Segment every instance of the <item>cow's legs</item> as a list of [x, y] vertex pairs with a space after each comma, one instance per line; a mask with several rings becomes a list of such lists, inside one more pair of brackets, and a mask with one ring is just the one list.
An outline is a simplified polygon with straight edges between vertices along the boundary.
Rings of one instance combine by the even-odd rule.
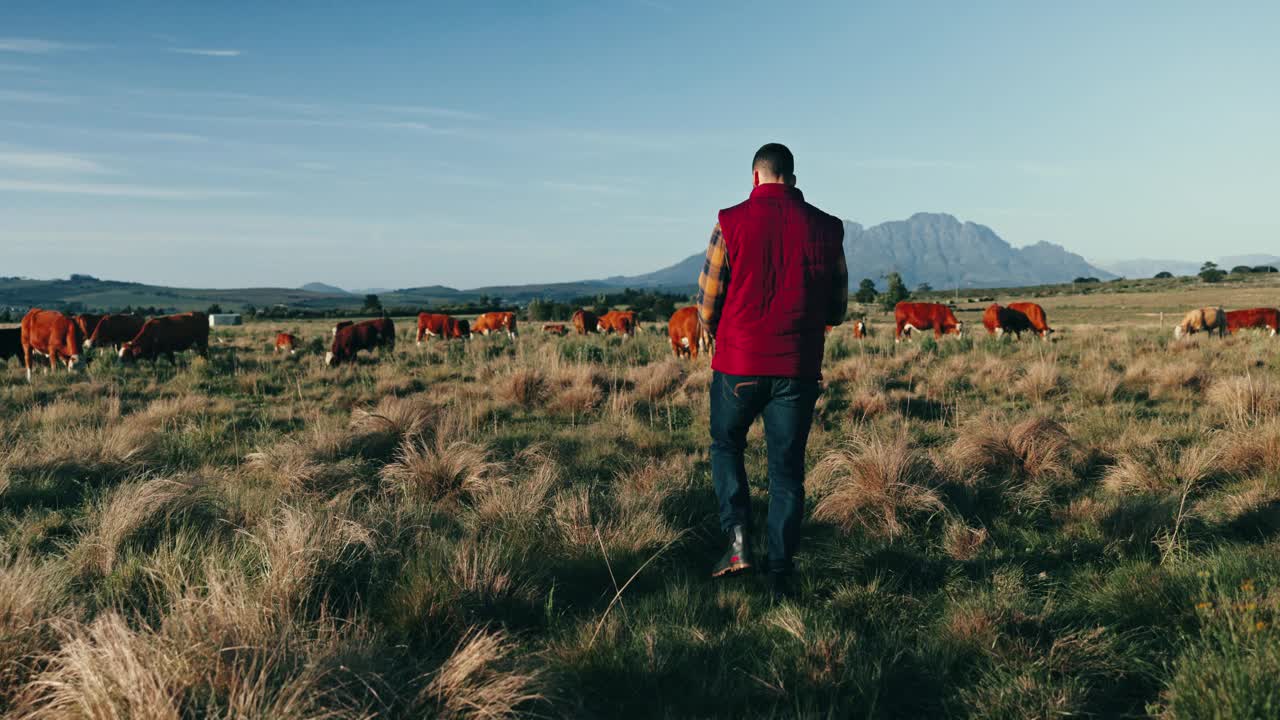
[[25, 365], [27, 379], [29, 383], [32, 381], [31, 364], [31, 348], [28, 344], [23, 344], [24, 358], [24, 367]]

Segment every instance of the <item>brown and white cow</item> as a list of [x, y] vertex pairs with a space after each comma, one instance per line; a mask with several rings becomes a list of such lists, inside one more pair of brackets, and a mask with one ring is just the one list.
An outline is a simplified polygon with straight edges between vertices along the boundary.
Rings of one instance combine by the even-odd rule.
[[60, 312], [31, 308], [22, 320], [20, 328], [23, 357], [28, 381], [31, 381], [32, 353], [48, 356], [51, 371], [56, 368], [60, 359], [64, 360], [69, 371], [74, 369], [80, 358], [80, 352], [83, 339], [80, 329], [73, 320]]
[[87, 338], [91, 337], [99, 321], [105, 316], [100, 314], [83, 313], [75, 316], [73, 320], [80, 330], [83, 337]]
[[300, 343], [297, 337], [287, 332], [280, 332], [275, 337], [273, 353], [277, 353], [281, 351], [286, 351], [291, 355], [296, 354], [297, 348]]
[[492, 332], [505, 331], [510, 338], [516, 338], [518, 334], [516, 317], [514, 312], [490, 312], [479, 315], [471, 327], [472, 331], [480, 333], [486, 336]]
[[418, 317], [417, 344], [421, 345], [425, 338], [438, 337], [446, 339], [468, 339], [470, 335], [470, 327], [466, 321], [460, 321], [446, 314], [428, 313], [419, 313]]
[[[862, 339], [868, 336], [868, 327], [865, 321], [858, 320], [851, 323], [852, 336], [856, 339]], [[829, 325], [825, 325], [825, 334], [829, 336], [833, 330], [835, 326]]]
[[0, 365], [4, 364], [10, 358], [17, 357], [21, 358], [23, 354], [21, 338], [21, 327], [17, 328], [6, 328], [0, 329]]
[[696, 306], [689, 306], [677, 310], [670, 318], [668, 324], [668, 334], [674, 356], [695, 359], [700, 351], [704, 351], [710, 354], [714, 354], [714, 344], [710, 335], [702, 324]]
[[209, 326], [208, 314], [197, 311], [148, 319], [134, 338], [122, 344], [117, 354], [122, 361], [149, 360], [155, 364], [162, 355], [167, 357], [171, 364], [176, 364], [176, 353], [192, 349], [204, 356], [208, 357]]
[[1242, 310], [1230, 311], [1226, 312], [1227, 331], [1233, 333], [1238, 330], [1255, 328], [1269, 330], [1269, 335], [1274, 337], [1280, 329], [1280, 310], [1273, 308], [1254, 308]]
[[1044, 340], [1049, 340], [1049, 336], [1056, 331], [1048, 325], [1046, 312], [1039, 304], [1031, 302], [1015, 302], [1008, 305], [1010, 309], [1020, 312], [1026, 316], [1031, 325], [1033, 331]]
[[597, 332], [599, 324], [599, 317], [592, 312], [584, 309], [579, 309], [572, 315], [572, 322], [575, 330], [578, 335], [584, 335]]
[[1007, 334], [1012, 334], [1020, 339], [1022, 333], [1034, 331], [1033, 323], [1022, 311], [994, 303], [985, 308], [982, 321], [989, 335], [995, 335], [1001, 338]]
[[542, 333], [559, 336], [563, 336], [568, 333], [568, 329], [566, 325], [562, 323], [547, 323], [542, 326]]
[[610, 311], [598, 318], [597, 329], [602, 333], [608, 334], [615, 333], [624, 337], [629, 338], [633, 336], [636, 324], [636, 313], [629, 311]]
[[1205, 332], [1211, 335], [1225, 336], [1227, 332], [1227, 324], [1226, 313], [1219, 307], [1202, 307], [1188, 312], [1174, 329], [1173, 333], [1175, 338], [1179, 338], [1200, 332]]
[[936, 338], [940, 339], [945, 334], [963, 335], [963, 323], [957, 320], [950, 307], [937, 303], [916, 303], [903, 301], [895, 305], [895, 342], [900, 342], [905, 332], [909, 336], [913, 331], [933, 329]]
[[140, 316], [131, 314], [107, 314], [102, 317], [86, 340], [84, 346], [86, 350], [109, 346], [113, 346], [117, 351], [124, 343], [133, 339], [143, 327], [146, 319]]
[[379, 318], [359, 322], [344, 326], [337, 331], [330, 349], [325, 358], [325, 364], [332, 367], [347, 362], [354, 362], [359, 351], [363, 350], [370, 351], [380, 348], [394, 350], [395, 342], [394, 325], [389, 318]]

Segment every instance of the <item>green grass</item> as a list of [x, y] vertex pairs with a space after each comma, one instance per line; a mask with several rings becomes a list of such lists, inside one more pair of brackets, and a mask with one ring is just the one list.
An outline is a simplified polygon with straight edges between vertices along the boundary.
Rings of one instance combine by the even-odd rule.
[[[795, 599], [774, 605], [754, 576], [713, 584], [706, 575], [720, 548], [707, 450], [707, 362], [673, 361], [663, 336], [488, 339], [415, 347], [403, 324], [398, 351], [334, 370], [322, 366], [328, 323], [293, 322], [308, 350], [290, 358], [270, 354], [268, 324], [222, 331], [210, 357], [125, 367], [99, 356], [81, 374], [38, 375], [30, 386], [15, 363], [0, 369], [0, 712], [65, 716], [588, 717], [1266, 717], [1274, 714], [1280, 538], [1280, 369], [1273, 339], [1250, 335], [1176, 343], [1161, 329], [1066, 327], [1056, 343], [996, 341], [982, 336], [894, 344], [890, 332], [857, 342], [839, 328], [828, 343], [823, 394], [811, 439], [809, 495]], [[747, 459], [759, 528], [767, 503], [763, 439], [754, 430]]]

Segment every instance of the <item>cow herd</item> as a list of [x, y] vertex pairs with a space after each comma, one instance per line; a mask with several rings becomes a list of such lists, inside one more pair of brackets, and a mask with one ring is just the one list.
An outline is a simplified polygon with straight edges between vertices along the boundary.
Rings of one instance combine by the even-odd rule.
[[[146, 319], [130, 314], [84, 314], [69, 316], [54, 310], [32, 309], [25, 315], [18, 329], [0, 329], [0, 361], [21, 356], [30, 381], [34, 357], [47, 358], [51, 370], [62, 364], [73, 370], [86, 352], [110, 346], [122, 361], [169, 359], [172, 364], [176, 353], [191, 349], [207, 356], [209, 337], [208, 315], [198, 311]], [[1280, 309], [1256, 308], [1228, 312], [1213, 306], [1190, 310], [1174, 328], [1175, 339], [1197, 333], [1223, 336], [1241, 329], [1262, 329], [1274, 337], [1280, 329]], [[518, 321], [514, 312], [488, 312], [470, 321], [441, 313], [419, 313], [416, 342], [420, 345], [432, 338], [467, 341], [474, 334], [504, 333], [511, 339], [518, 338]], [[395, 325], [389, 317], [360, 321], [341, 321], [335, 325], [325, 364], [330, 367], [354, 361], [359, 352], [395, 348]], [[938, 339], [948, 334], [963, 335], [963, 325], [950, 306], [938, 303], [900, 302], [894, 307], [895, 343], [910, 339], [915, 332], [932, 331]], [[981, 319], [989, 335], [1000, 336], [1031, 333], [1047, 341], [1053, 332], [1043, 308], [1034, 302], [1015, 302], [1008, 305], [990, 304]], [[549, 322], [541, 327], [545, 334], [563, 336], [572, 331], [579, 335], [598, 333], [632, 337], [642, 329], [634, 311], [610, 311], [600, 316], [583, 308], [573, 314], [571, 324]], [[715, 350], [713, 338], [702, 324], [696, 306], [678, 308], [668, 320], [668, 337], [674, 357], [692, 359]], [[296, 353], [300, 343], [296, 336], [281, 331], [275, 338], [274, 352]], [[852, 322], [852, 336], [856, 339], [867, 337], [871, 331], [864, 319]]]
[[200, 311], [144, 319], [134, 315], [114, 314], [100, 315], [86, 314], [70, 317], [60, 312], [33, 308], [23, 318], [19, 328], [0, 330], [0, 361], [16, 355], [22, 358], [27, 376], [30, 381], [34, 357], [47, 357], [51, 370], [64, 363], [70, 371], [81, 361], [82, 354], [111, 345], [123, 361], [146, 359], [154, 361], [164, 355], [173, 363], [175, 353], [191, 349], [207, 355], [209, 333], [208, 316]]

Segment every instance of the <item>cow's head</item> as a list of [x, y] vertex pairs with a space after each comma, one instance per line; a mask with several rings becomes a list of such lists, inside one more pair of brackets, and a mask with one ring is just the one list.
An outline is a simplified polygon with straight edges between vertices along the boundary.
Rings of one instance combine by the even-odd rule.
[[1186, 332], [1186, 330], [1182, 324], [1174, 326], [1173, 333], [1174, 339], [1181, 339]]
[[118, 352], [119, 359], [124, 362], [130, 362], [137, 359], [141, 354], [141, 349], [132, 341], [127, 341], [122, 344]]
[[963, 337], [963, 321], [957, 321], [954, 326], [954, 332], [957, 337]]
[[75, 354], [68, 358], [67, 363], [67, 367], [68, 371], [74, 371], [80, 363], [80, 354]]
[[336, 355], [331, 351], [326, 352], [324, 363], [328, 367], [333, 367], [336, 363]]

